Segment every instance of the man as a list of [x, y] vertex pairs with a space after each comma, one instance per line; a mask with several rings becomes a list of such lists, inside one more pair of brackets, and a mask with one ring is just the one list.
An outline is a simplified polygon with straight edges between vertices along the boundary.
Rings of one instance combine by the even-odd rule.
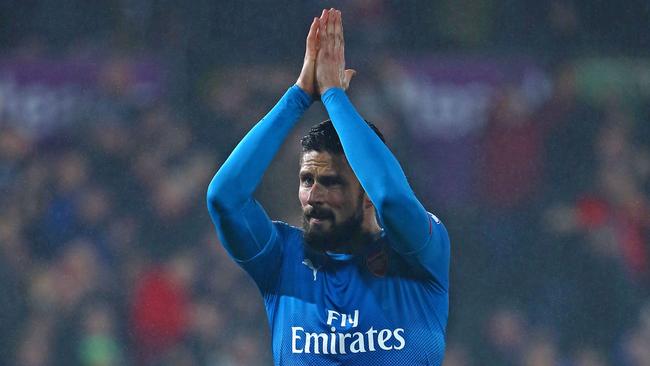
[[[330, 8], [312, 22], [307, 39], [307, 49], [300, 77], [275, 106], [244, 138], [216, 174], [208, 189], [208, 207], [221, 241], [234, 260], [250, 274], [262, 292], [271, 329], [275, 365], [441, 365], [448, 308], [449, 239], [444, 227], [436, 217], [426, 211], [414, 195], [397, 161], [374, 128], [360, 117], [344, 92], [355, 71], [345, 69], [343, 32], [340, 12]], [[278, 222], [272, 222], [252, 195], [264, 172], [297, 120], [319, 95], [331, 119], [314, 127], [302, 140], [303, 151], [299, 176], [299, 198], [303, 212], [303, 230]]]

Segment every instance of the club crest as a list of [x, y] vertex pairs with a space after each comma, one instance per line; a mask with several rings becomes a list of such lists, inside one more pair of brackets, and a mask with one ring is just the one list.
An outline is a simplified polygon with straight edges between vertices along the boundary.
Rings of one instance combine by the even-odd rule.
[[379, 277], [383, 277], [387, 274], [388, 270], [388, 256], [383, 248], [375, 253], [370, 254], [367, 256], [366, 263], [368, 270], [374, 275]]

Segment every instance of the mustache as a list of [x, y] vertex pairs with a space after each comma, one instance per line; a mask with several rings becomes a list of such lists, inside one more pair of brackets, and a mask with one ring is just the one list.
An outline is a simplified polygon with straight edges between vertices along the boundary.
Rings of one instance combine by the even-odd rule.
[[307, 219], [312, 219], [310, 218], [319, 219], [333, 219], [334, 215], [333, 215], [332, 211], [328, 210], [329, 209], [317, 208], [313, 207], [309, 209], [308, 209], [303, 212], [304, 217]]

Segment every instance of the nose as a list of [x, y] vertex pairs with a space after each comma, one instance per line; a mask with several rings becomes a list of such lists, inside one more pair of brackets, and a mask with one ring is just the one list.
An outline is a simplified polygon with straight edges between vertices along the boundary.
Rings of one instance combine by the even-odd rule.
[[315, 183], [310, 187], [308, 196], [307, 203], [311, 205], [318, 204], [322, 203], [324, 198], [325, 189], [319, 184]]

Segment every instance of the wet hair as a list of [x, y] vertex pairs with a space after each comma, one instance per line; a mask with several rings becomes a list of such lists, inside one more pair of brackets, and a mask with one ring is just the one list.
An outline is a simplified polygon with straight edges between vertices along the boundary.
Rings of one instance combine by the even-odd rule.
[[[307, 134], [301, 138], [302, 153], [310, 151], [327, 152], [335, 154], [343, 154], [343, 149], [339, 137], [331, 121], [332, 120], [326, 120], [312, 127]], [[384, 136], [380, 131], [373, 123], [366, 121], [368, 125], [384, 143], [386, 142]]]

